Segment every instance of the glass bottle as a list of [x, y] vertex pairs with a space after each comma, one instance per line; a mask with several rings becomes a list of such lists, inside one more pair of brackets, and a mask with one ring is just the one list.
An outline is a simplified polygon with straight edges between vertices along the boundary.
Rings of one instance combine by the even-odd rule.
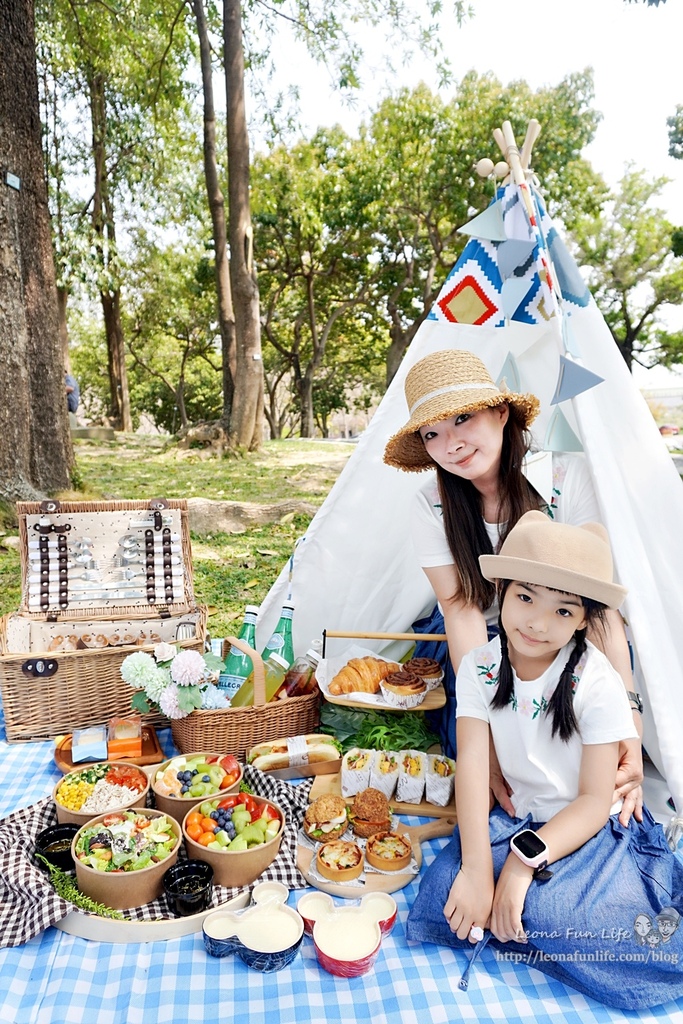
[[285, 659], [288, 668], [294, 661], [294, 653], [292, 631], [292, 620], [294, 605], [290, 602], [284, 602], [280, 617], [273, 633], [261, 653], [264, 663], [273, 651]]
[[[264, 662], [265, 680], [265, 702], [272, 700], [281, 686], [288, 668], [287, 661], [276, 652], [272, 652]], [[245, 707], [254, 705], [254, 677], [252, 672], [231, 700], [231, 707]]]
[[283, 698], [295, 696], [301, 696], [312, 692], [316, 684], [315, 675], [320, 659], [320, 655], [312, 646], [303, 657], [297, 658], [286, 674], [281, 687], [277, 693], [277, 698]]
[[[232, 700], [252, 671], [252, 659], [236, 647], [232, 646], [226, 661], [225, 669], [219, 674], [218, 685], [224, 695]], [[255, 646], [255, 631], [258, 606], [247, 605], [245, 611], [245, 617], [238, 637], [254, 649]]]

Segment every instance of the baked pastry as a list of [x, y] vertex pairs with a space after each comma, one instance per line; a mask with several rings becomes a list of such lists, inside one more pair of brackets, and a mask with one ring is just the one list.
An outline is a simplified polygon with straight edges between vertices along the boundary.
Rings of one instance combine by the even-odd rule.
[[427, 658], [413, 658], [405, 663], [404, 668], [409, 671], [416, 674], [425, 679], [429, 680], [441, 677], [443, 673], [440, 665], [436, 660]]
[[408, 835], [391, 832], [381, 832], [368, 839], [365, 851], [365, 856], [369, 865], [381, 871], [398, 871], [404, 869], [410, 864], [412, 857], [412, 847]]
[[426, 692], [426, 683], [424, 678], [413, 672], [403, 669], [399, 671], [390, 673], [383, 681], [383, 688], [399, 695], [422, 693]]
[[391, 814], [388, 801], [383, 792], [369, 786], [355, 796], [349, 815], [354, 833], [361, 838], [368, 838], [380, 832], [389, 831], [391, 822]]
[[377, 693], [380, 687], [380, 681], [396, 669], [396, 663], [368, 656], [367, 657], [351, 659], [334, 677], [329, 686], [329, 693], [334, 696], [356, 692]]
[[316, 860], [316, 869], [322, 877], [332, 881], [339, 882], [352, 880], [358, 877], [362, 873], [364, 866], [363, 852], [357, 844], [340, 840], [325, 843], [318, 849]]
[[304, 814], [303, 828], [306, 835], [319, 842], [325, 843], [329, 841], [340, 839], [347, 826], [347, 811], [346, 804], [342, 797], [335, 794], [324, 794], [311, 803]]

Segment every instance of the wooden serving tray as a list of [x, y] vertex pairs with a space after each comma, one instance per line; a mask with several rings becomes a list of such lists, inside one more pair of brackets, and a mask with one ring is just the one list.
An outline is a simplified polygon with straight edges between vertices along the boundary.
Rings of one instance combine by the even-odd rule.
[[384, 699], [381, 693], [372, 696], [373, 700], [358, 700], [353, 698], [353, 694], [346, 694], [335, 696], [323, 690], [324, 699], [330, 703], [368, 710], [378, 710], [399, 713], [408, 713], [435, 710], [446, 705], [446, 694], [442, 684], [427, 692], [424, 700], [414, 708], [404, 709], [393, 706]]
[[[392, 893], [404, 887], [418, 876], [411, 872], [380, 873], [373, 871], [366, 871], [364, 880], [356, 884], [342, 884], [320, 879], [311, 873], [311, 863], [316, 851], [301, 845], [297, 846], [297, 865], [308, 884], [331, 895], [354, 900], [367, 893], [374, 892]], [[396, 831], [409, 837], [412, 845], [414, 857], [419, 870], [422, 863], [421, 841], [428, 839], [451, 835], [456, 824], [456, 817], [444, 818], [419, 826], [397, 826]]]
[[69, 934], [95, 941], [119, 944], [169, 940], [201, 931], [205, 917], [216, 910], [239, 910], [246, 906], [250, 899], [250, 890], [247, 889], [221, 905], [189, 916], [165, 918], [152, 921], [134, 921], [103, 918], [77, 911], [70, 912], [66, 917], [55, 923], [56, 928]]
[[[124, 758], [125, 762], [141, 766], [161, 763], [166, 759], [160, 746], [154, 727], [142, 725], [142, 755], [138, 758]], [[86, 767], [93, 762], [85, 761], [75, 763], [72, 759], [72, 733], [62, 737], [55, 749], [54, 759], [57, 766], [63, 774]]]
[[[391, 798], [389, 802], [392, 809], [398, 814], [437, 818], [452, 818], [457, 820], [455, 802], [445, 806], [439, 806], [423, 800], [420, 804], [399, 802]], [[341, 784], [340, 773], [316, 777], [312, 785], [309, 798], [311, 802], [321, 795], [330, 794], [341, 795]]]

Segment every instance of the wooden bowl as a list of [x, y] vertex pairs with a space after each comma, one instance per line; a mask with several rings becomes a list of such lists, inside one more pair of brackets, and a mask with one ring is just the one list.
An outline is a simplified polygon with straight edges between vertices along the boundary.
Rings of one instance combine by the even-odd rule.
[[201, 751], [199, 752], [176, 756], [167, 760], [154, 771], [151, 780], [151, 785], [157, 809], [181, 822], [188, 812], [205, 801], [209, 801], [218, 797], [238, 792], [243, 776], [244, 770], [243, 766], [239, 764], [240, 774], [235, 783], [223, 790], [218, 791], [212, 794], [195, 797], [187, 795], [171, 796], [159, 792], [157, 778], [167, 770], [172, 761], [176, 761], [179, 757], [183, 757], [187, 760], [198, 756], [220, 758], [227, 755]]
[[208, 862], [214, 869], [214, 883], [231, 888], [242, 888], [254, 882], [271, 864], [279, 852], [284, 832], [285, 822], [284, 813], [277, 804], [263, 797], [253, 796], [253, 800], [261, 807], [268, 804], [280, 817], [280, 830], [274, 837], [266, 842], [242, 851], [231, 851], [226, 848], [219, 850], [211, 850], [189, 837], [187, 830], [187, 820], [191, 811], [186, 814], [182, 824], [182, 830], [189, 858]]
[[[123, 809], [138, 808], [144, 808], [150, 786], [150, 782], [145, 772], [135, 765], [127, 762], [117, 761], [107, 761], [82, 765], [76, 768], [61, 779], [53, 788], [52, 797], [55, 804], [58, 823], [73, 823], [80, 826], [101, 814]], [[138, 795], [133, 799], [102, 811], [93, 811], [83, 812], [69, 809], [60, 804], [57, 798], [57, 791], [67, 780], [80, 773], [96, 768], [105, 765], [111, 768], [122, 768], [129, 769], [137, 774], [144, 784]]]
[[85, 827], [101, 824], [106, 828], [105, 821], [112, 812], [95, 817], [78, 831], [72, 842], [71, 851], [76, 870], [76, 880], [79, 888], [84, 894], [108, 907], [121, 910], [144, 905], [160, 896], [163, 891], [163, 877], [166, 871], [176, 863], [182, 839], [180, 826], [175, 820], [155, 810], [147, 809], [135, 809], [138, 816], [149, 818], [165, 817], [177, 841], [173, 851], [163, 860], [135, 871], [106, 872], [97, 870], [79, 860], [76, 854], [77, 843]]

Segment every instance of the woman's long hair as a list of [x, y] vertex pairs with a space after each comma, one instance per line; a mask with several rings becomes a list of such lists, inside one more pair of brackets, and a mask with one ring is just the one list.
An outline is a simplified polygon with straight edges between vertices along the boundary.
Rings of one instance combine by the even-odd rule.
[[[472, 482], [437, 467], [437, 474], [446, 538], [455, 561], [458, 589], [454, 597], [470, 605], [476, 605], [483, 611], [490, 607], [495, 597], [495, 585], [482, 577], [478, 559], [480, 554], [494, 554], [484, 521], [481, 496]], [[497, 519], [506, 524], [501, 543], [526, 511], [545, 508], [546, 504], [521, 471], [523, 460], [530, 446], [530, 438], [515, 407], [510, 405], [508, 419], [504, 427], [499, 479], [501, 495]]]
[[[578, 729], [578, 725], [573, 706], [574, 687], [573, 682], [573, 675], [575, 668], [586, 649], [586, 633], [589, 626], [598, 632], [604, 633], [605, 623], [605, 606], [593, 600], [581, 597], [586, 626], [574, 633], [574, 646], [544, 713], [552, 717], [552, 738], [559, 734], [560, 739], [567, 742]], [[512, 581], [506, 580], [500, 582], [498, 595], [501, 612], [499, 619], [501, 658], [497, 687], [490, 706], [497, 709], [503, 709], [509, 704], [514, 694], [514, 678], [509, 656], [507, 637], [502, 624], [502, 607], [506, 591]]]

